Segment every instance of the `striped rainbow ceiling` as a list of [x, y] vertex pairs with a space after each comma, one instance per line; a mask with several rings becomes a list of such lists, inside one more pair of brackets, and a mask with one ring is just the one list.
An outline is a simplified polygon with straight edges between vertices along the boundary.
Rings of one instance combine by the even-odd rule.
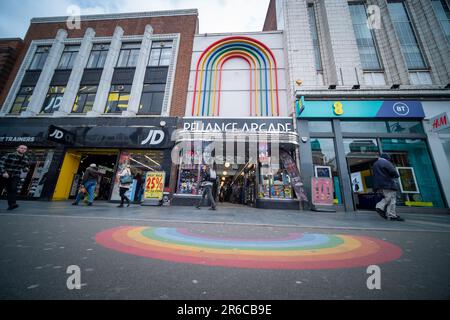
[[221, 105], [222, 75], [223, 68], [226, 62], [232, 59], [242, 59], [248, 63], [250, 75], [250, 99], [249, 112], [251, 116], [279, 116], [278, 75], [277, 63], [273, 52], [263, 43], [255, 39], [242, 36], [235, 36], [222, 39], [214, 43], [204, 50], [197, 62], [196, 68], [192, 107], [192, 116], [220, 116]]

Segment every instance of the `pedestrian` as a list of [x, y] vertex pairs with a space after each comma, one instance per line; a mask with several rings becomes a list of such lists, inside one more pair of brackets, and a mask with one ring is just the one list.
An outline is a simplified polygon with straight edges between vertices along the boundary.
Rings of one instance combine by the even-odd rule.
[[375, 191], [383, 193], [383, 199], [376, 204], [376, 210], [380, 215], [382, 217], [388, 220], [401, 221], [405, 220], [396, 214], [396, 198], [398, 187], [396, 181], [399, 177], [398, 173], [391, 161], [390, 155], [383, 152], [373, 166], [374, 178], [373, 186]]
[[82, 178], [81, 187], [78, 193], [75, 202], [71, 205], [78, 205], [80, 201], [84, 198], [87, 192], [89, 198], [88, 201], [88, 206], [92, 206], [94, 201], [94, 193], [96, 188], [98, 177], [100, 174], [97, 169], [97, 164], [91, 164], [86, 170]]
[[16, 202], [18, 186], [22, 172], [29, 172], [29, 159], [26, 154], [28, 149], [26, 145], [21, 145], [17, 147], [16, 152], [10, 153], [7, 154], [0, 159], [0, 195], [6, 187], [7, 192], [8, 210], [13, 210], [19, 207], [19, 206]]
[[202, 195], [201, 200], [200, 198], [198, 205], [195, 207], [199, 210], [205, 198], [206, 197], [207, 197], [211, 204], [211, 206], [210, 210], [216, 210], [216, 206], [212, 193], [212, 189], [215, 181], [217, 177], [215, 170], [206, 165], [203, 172], [202, 171], [201, 184], [202, 189], [203, 187]]
[[133, 178], [130, 167], [127, 163], [123, 168], [121, 172], [119, 174], [119, 181], [120, 179], [119, 187], [119, 191], [121, 199], [120, 205], [117, 207], [121, 208], [124, 207], [124, 201], [128, 202], [127, 203], [127, 207], [131, 206], [130, 205], [130, 200], [126, 195], [127, 191], [128, 192], [133, 181]]

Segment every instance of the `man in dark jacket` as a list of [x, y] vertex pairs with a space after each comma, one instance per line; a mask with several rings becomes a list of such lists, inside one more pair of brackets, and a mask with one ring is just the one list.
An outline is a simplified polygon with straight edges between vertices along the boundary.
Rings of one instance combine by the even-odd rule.
[[384, 197], [381, 201], [376, 204], [376, 210], [384, 219], [399, 221], [403, 221], [405, 220], [396, 214], [396, 196], [398, 188], [396, 181], [400, 176], [392, 163], [389, 155], [385, 153], [382, 153], [379, 158], [373, 165], [374, 179], [373, 186], [375, 191], [382, 192]]
[[199, 210], [205, 198], [206, 197], [207, 197], [211, 204], [211, 206], [210, 210], [216, 210], [216, 206], [213, 195], [212, 194], [212, 190], [214, 183], [215, 180], [216, 182], [216, 173], [213, 169], [208, 166], [205, 166], [205, 168], [202, 174], [201, 185], [202, 189], [203, 187], [202, 197], [199, 201], [198, 205], [195, 207]]
[[13, 210], [19, 207], [16, 203], [18, 184], [20, 180], [21, 173], [29, 171], [29, 159], [26, 154], [27, 150], [27, 146], [23, 145], [17, 146], [16, 152], [7, 154], [0, 159], [0, 195], [6, 186], [8, 205], [8, 210]]
[[[85, 188], [88, 194], [89, 198], [88, 206], [92, 206], [94, 201], [94, 194], [97, 183], [98, 176], [101, 174], [98, 172], [96, 164], [91, 164], [86, 170], [82, 178], [81, 186]], [[81, 192], [79, 192], [76, 198], [76, 201], [71, 205], [78, 205], [79, 202], [84, 198], [85, 194]]]

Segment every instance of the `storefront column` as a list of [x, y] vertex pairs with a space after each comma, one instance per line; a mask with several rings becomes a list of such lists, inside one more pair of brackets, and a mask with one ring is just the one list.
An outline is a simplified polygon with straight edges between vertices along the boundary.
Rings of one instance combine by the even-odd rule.
[[96, 117], [104, 113], [108, 97], [110, 90], [115, 67], [119, 56], [122, 44], [122, 37], [125, 31], [119, 26], [117, 26], [114, 33], [110, 46], [98, 88], [92, 111], [87, 112], [87, 117]]
[[343, 137], [341, 129], [339, 120], [333, 120], [333, 128], [335, 135], [336, 148], [336, 152], [337, 162], [340, 174], [342, 185], [342, 189], [345, 211], [348, 212], [354, 212], [354, 209], [352, 193], [352, 186], [348, 169], [346, 160], [345, 147], [344, 149]]
[[447, 156], [443, 147], [439, 134], [435, 132], [431, 132], [430, 123], [424, 121], [424, 125], [426, 132], [430, 149], [430, 153], [432, 158], [434, 162], [437, 173], [438, 178], [440, 181], [446, 202], [448, 208], [450, 205], [450, 173]]
[[63, 98], [61, 107], [59, 111], [54, 112], [53, 117], [62, 117], [66, 116], [71, 113], [80, 85], [84, 70], [87, 64], [90, 54], [92, 47], [92, 41], [95, 36], [95, 32], [92, 28], [88, 28], [86, 31], [73, 67], [73, 71], [70, 76]]
[[148, 63], [149, 57], [151, 50], [152, 42], [151, 38], [153, 33], [153, 29], [149, 24], [145, 28], [144, 36], [142, 42], [136, 69], [133, 80], [133, 84], [131, 89], [130, 98], [127, 110], [122, 112], [122, 116], [126, 117], [135, 116], [139, 111], [139, 106], [141, 99], [144, 82], [145, 74], [147, 69], [146, 67]]
[[305, 203], [303, 209], [306, 210], [310, 210], [312, 206], [312, 195], [311, 182], [313, 177], [314, 171], [312, 159], [312, 151], [310, 138], [307, 120], [298, 120], [297, 123], [298, 132], [300, 140], [299, 145], [300, 157], [299, 155], [300, 166], [299, 170], [304, 186], [305, 191], [309, 201]]
[[67, 31], [59, 28], [57, 35], [53, 44], [50, 50], [50, 52], [35, 88], [32, 96], [31, 101], [26, 111], [21, 113], [21, 117], [31, 117], [35, 116], [40, 113], [42, 107], [49, 89], [52, 78], [60, 60], [62, 53], [64, 49], [64, 42], [67, 37]]

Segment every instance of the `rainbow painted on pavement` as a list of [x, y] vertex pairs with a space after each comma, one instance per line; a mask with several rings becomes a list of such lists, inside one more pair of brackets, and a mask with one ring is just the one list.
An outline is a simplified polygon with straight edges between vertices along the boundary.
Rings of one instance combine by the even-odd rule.
[[103, 231], [96, 235], [96, 242], [101, 245], [110, 249], [124, 253], [155, 259], [180, 263], [239, 268], [270, 269], [333, 269], [361, 267], [388, 262], [399, 258], [402, 254], [402, 250], [397, 246], [381, 240], [364, 236], [303, 233], [290, 233], [283, 237], [274, 239], [253, 239], [225, 238], [196, 233], [184, 228], [165, 228], [125, 226]]
[[222, 83], [222, 73], [224, 65], [229, 59], [243, 59], [248, 63], [250, 75], [250, 116], [279, 116], [278, 73], [277, 62], [273, 53], [266, 45], [255, 39], [242, 36], [234, 36], [222, 39], [214, 43], [204, 50], [197, 62], [196, 68], [192, 108], [192, 116], [220, 116]]

